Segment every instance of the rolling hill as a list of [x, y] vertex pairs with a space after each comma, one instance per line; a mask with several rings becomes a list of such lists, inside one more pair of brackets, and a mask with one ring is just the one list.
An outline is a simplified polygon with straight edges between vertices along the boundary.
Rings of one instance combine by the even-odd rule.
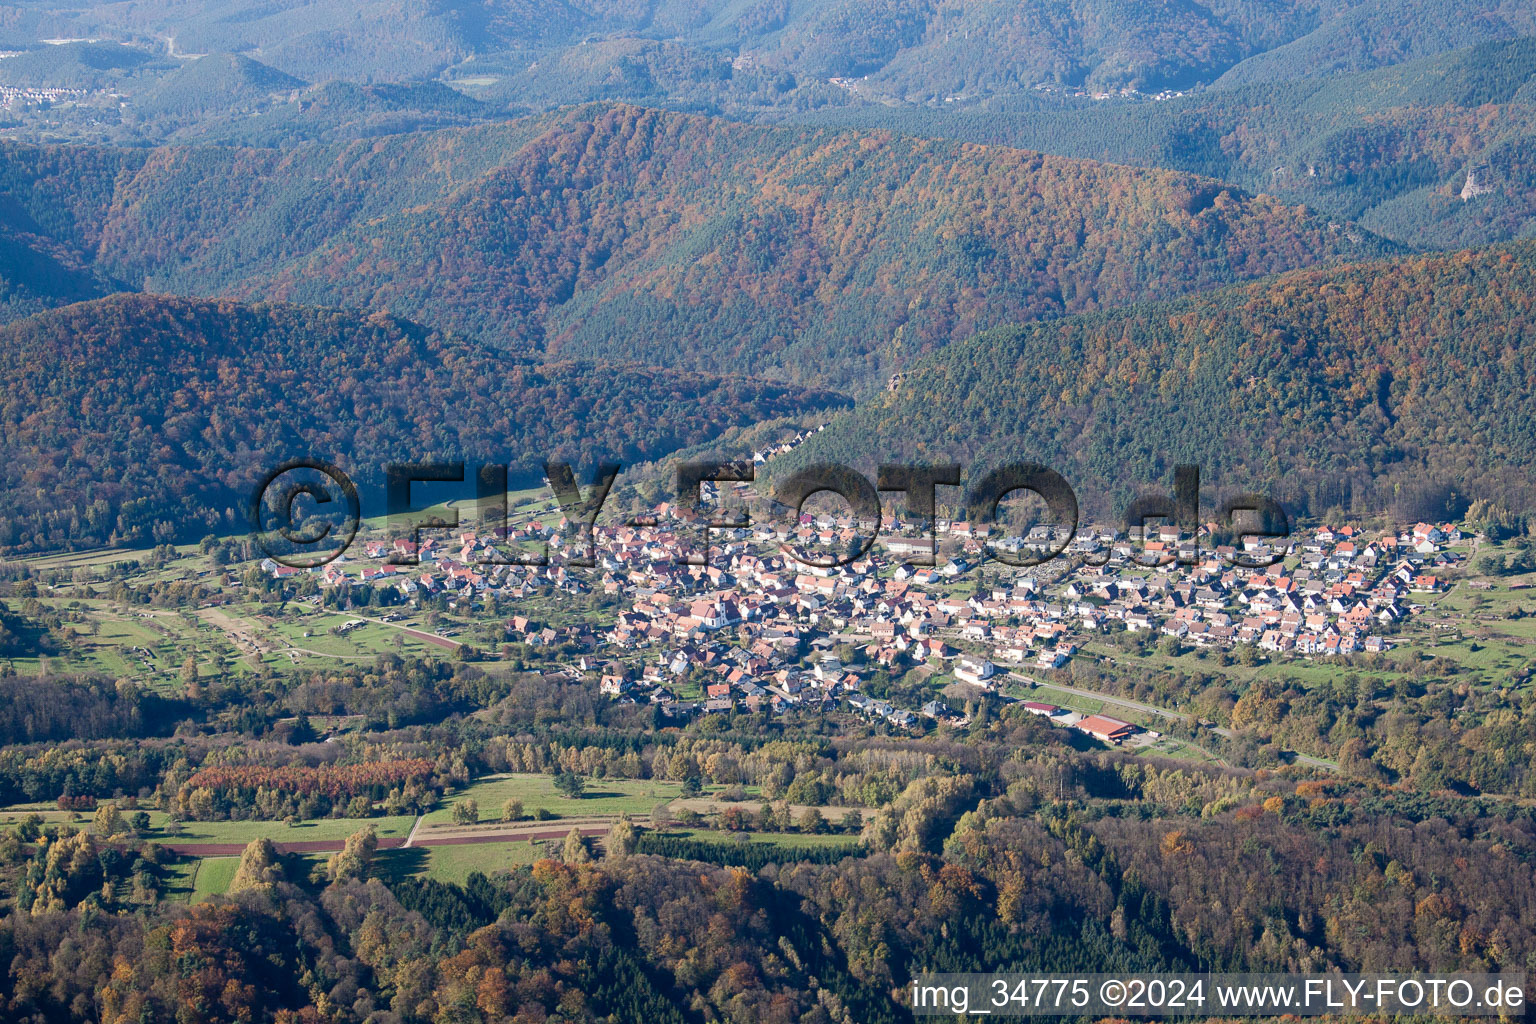
[[141, 116], [201, 119], [216, 115], [227, 115], [267, 103], [276, 94], [286, 94], [301, 88], [307, 83], [240, 54], [212, 54], [191, 62], [164, 77], [134, 103], [135, 112]]
[[[430, 4], [328, 0], [222, 0], [191, 8], [171, 0], [148, 0], [130, 5], [96, 5], [65, 11], [49, 8], [54, 34], [173, 39], [183, 53], [242, 52], [300, 78], [378, 81], [431, 77], [449, 67], [468, 76], [486, 58], [504, 57], [510, 69], [595, 43], [634, 38], [669, 43], [698, 56], [721, 53], [809, 80], [868, 76], [867, 87], [876, 94], [912, 100], [1021, 91], [1041, 83], [1146, 91], [1218, 80], [1243, 82], [1287, 80], [1337, 69], [1378, 67], [1475, 43], [1536, 32], [1536, 13], [1518, 0], [1392, 0], [1230, 0], [1204, 4], [1183, 0], [1154, 4], [1093, 0], [1066, 3], [1010, 0], [623, 0], [447, 0]], [[22, 0], [21, 9], [43, 6]]]
[[[1394, 247], [1345, 223], [1187, 175], [885, 134], [763, 128], [626, 106], [602, 106], [500, 124], [337, 145], [284, 149], [6, 150], [0, 173], [16, 203], [33, 203], [34, 183], [69, 175], [58, 165], [77, 164], [71, 236], [104, 273], [144, 290], [381, 310], [551, 358], [623, 359], [712, 372], [762, 374], [843, 388], [869, 388], [922, 354], [993, 325], [1211, 288], [1302, 265], [1388, 253]], [[100, 206], [83, 206], [78, 195], [103, 196]]]
[[1485, 498], [1515, 510], [1529, 508], [1536, 449], [1536, 399], [1528, 383], [1536, 372], [1536, 242], [1299, 271], [1206, 295], [991, 331], [946, 349], [910, 373], [897, 391], [867, 400], [774, 467], [781, 473], [816, 460], [868, 465], [877, 460], [973, 461], [982, 467], [1022, 458], [1050, 465], [1071, 480], [1083, 504], [1102, 514], [1145, 484], [1169, 488], [1175, 463], [1198, 463], [1206, 476], [1208, 512], [1221, 490], [1266, 492], [1287, 503], [1291, 513], [1372, 512], [1391, 507], [1406, 518], [1445, 513], [1447, 503]]
[[[123, 76], [151, 70], [154, 62], [151, 54], [141, 49], [112, 42], [79, 41], [53, 45], [37, 46], [0, 62], [0, 85], [45, 87], [75, 89], [97, 89], [121, 80]], [[162, 64], [158, 70], [164, 72], [168, 67]]]
[[1506, 40], [1536, 34], [1536, 10], [1518, 0], [1499, 0], [1471, 5], [1455, 0], [1370, 0], [1325, 7], [1316, 27], [1304, 35], [1241, 61], [1217, 80], [1220, 85], [1283, 81], [1381, 67], [1485, 42]]
[[[273, 80], [264, 76], [255, 83], [244, 77], [235, 86], [200, 90], [178, 81], [174, 90], [158, 88], [133, 102], [127, 114], [134, 131], [170, 144], [241, 148], [289, 147], [308, 142], [335, 142], [471, 125], [501, 118], [500, 112], [439, 82], [362, 84], [333, 80], [311, 88], [285, 76], [274, 81], [295, 83], [276, 92], [265, 89]], [[223, 59], [215, 54], [189, 66], [188, 70]]]
[[840, 396], [770, 383], [651, 369], [632, 365], [562, 362], [536, 365], [390, 317], [281, 305], [248, 305], [133, 295], [68, 306], [0, 327], [0, 444], [8, 454], [0, 474], [0, 548], [29, 550], [111, 542], [142, 543], [240, 528], [254, 478], [285, 459], [306, 455], [334, 459], [376, 498], [386, 463], [445, 456], [510, 463], [513, 482], [536, 482], [546, 457], [588, 466], [607, 458], [630, 464], [704, 441], [729, 427], [838, 406]]
[[[1354, 220], [1384, 236], [1415, 246], [1451, 248], [1528, 237], [1536, 226], [1536, 37], [1484, 44], [1368, 72], [1298, 80], [1279, 90], [1268, 84], [1220, 88], [1156, 103], [984, 103], [962, 109], [849, 107], [805, 116], [804, 123], [867, 130], [890, 129], [914, 134], [1017, 147], [1129, 165], [1165, 167], [1210, 176]], [[1487, 191], [1466, 202], [1460, 196], [1469, 172]]]

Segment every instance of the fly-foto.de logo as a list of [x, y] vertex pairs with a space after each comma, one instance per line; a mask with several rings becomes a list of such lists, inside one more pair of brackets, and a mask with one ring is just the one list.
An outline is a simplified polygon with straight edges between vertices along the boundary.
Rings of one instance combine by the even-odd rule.
[[[705, 497], [719, 485], [755, 483], [756, 464], [743, 461], [680, 462], [675, 469], [676, 491], [686, 527], [695, 531], [697, 544], [678, 559], [697, 566], [708, 563], [712, 532], [743, 529], [763, 520], [788, 530], [801, 523], [806, 504], [814, 495], [831, 493], [845, 501], [859, 530], [857, 540], [838, 553], [807, 554], [786, 543], [782, 551], [802, 564], [823, 569], [847, 565], [869, 553], [882, 522], [882, 494], [902, 494], [907, 514], [926, 524], [927, 551], [912, 551], [905, 560], [914, 565], [933, 565], [937, 549], [934, 528], [938, 488], [962, 486], [962, 467], [957, 464], [880, 464], [874, 480], [847, 466], [826, 462], [805, 467], [776, 482], [762, 512], [711, 506]], [[346, 473], [324, 459], [292, 459], [262, 476], [247, 510], [254, 538], [273, 561], [295, 568], [319, 567], [343, 555], [355, 538], [364, 519], [357, 487]], [[968, 485], [962, 505], [967, 520], [982, 527], [998, 523], [1001, 504], [1013, 495], [1032, 494], [1048, 511], [1047, 540], [1027, 547], [986, 540], [985, 555], [1006, 566], [1029, 567], [1063, 556], [1078, 534], [1080, 509], [1076, 493], [1064, 476], [1041, 464], [1019, 461], [993, 468]], [[395, 564], [413, 564], [423, 531], [459, 529], [459, 509], [414, 504], [413, 484], [466, 484], [465, 462], [390, 463], [385, 469], [385, 527], [389, 536], [407, 540], [389, 558]], [[1200, 474], [1198, 466], [1178, 465], [1171, 494], [1144, 494], [1130, 503], [1123, 514], [1126, 531], [1144, 531], [1154, 519], [1169, 522], [1194, 542], [1137, 561], [1146, 566], [1199, 562]], [[585, 491], [577, 482], [575, 468], [566, 462], [545, 462], [544, 480], [576, 537], [562, 563], [571, 567], [596, 567], [590, 554], [593, 530], [622, 468], [616, 463], [599, 463]], [[1282, 539], [1290, 534], [1289, 517], [1278, 502], [1264, 494], [1248, 493], [1225, 499], [1213, 520], [1219, 531], [1236, 539]], [[485, 464], [474, 470], [476, 510], [502, 542], [513, 542], [506, 465]], [[547, 540], [529, 547], [507, 543], [478, 554], [477, 565], [548, 565], [551, 557]], [[1265, 568], [1280, 556], [1232, 551], [1225, 554], [1227, 563], [1243, 568]], [[627, 524], [638, 527], [659, 525], [653, 516], [635, 516]], [[1103, 564], [1108, 555], [1083, 554], [1086, 564]]]

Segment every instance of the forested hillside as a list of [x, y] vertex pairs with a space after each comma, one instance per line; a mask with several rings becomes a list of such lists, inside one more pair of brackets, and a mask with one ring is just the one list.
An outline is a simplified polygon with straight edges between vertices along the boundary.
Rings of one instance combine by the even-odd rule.
[[604, 458], [632, 464], [714, 436], [723, 428], [838, 404], [837, 396], [778, 385], [655, 370], [628, 365], [563, 362], [539, 365], [388, 317], [278, 305], [253, 306], [121, 295], [43, 314], [0, 328], [0, 444], [8, 455], [0, 471], [0, 547], [25, 550], [89, 543], [142, 543], [244, 528], [244, 509], [256, 476], [286, 459], [305, 455], [334, 459], [364, 487], [378, 488], [386, 463], [445, 456], [511, 463], [514, 481], [535, 482], [546, 457], [589, 466]]
[[[237, 675], [225, 691], [260, 720], [309, 687], [331, 681], [348, 700], [390, 688], [395, 702], [442, 690], [485, 694], [495, 717], [461, 717], [346, 740], [354, 748], [326, 769], [290, 763], [341, 743], [289, 746], [266, 736], [133, 738], [140, 717], [191, 722], [192, 701], [166, 701], [131, 686], [51, 684], [62, 706], [85, 711], [113, 737], [62, 746], [12, 747], [0, 763], [5, 788], [106, 794], [87, 822], [21, 820], [0, 832], [0, 887], [13, 911], [0, 918], [0, 1013], [25, 1024], [188, 1018], [203, 1022], [615, 1021], [672, 1024], [701, 1020], [814, 1024], [910, 1022], [909, 981], [924, 971], [1519, 972], [1533, 951], [1532, 811], [1520, 802], [1411, 792], [1370, 780], [1220, 768], [1111, 751], [1073, 752], [1055, 731], [1017, 708], [994, 710], [983, 727], [934, 735], [831, 738], [797, 721], [734, 716], [709, 735], [638, 730], [621, 706], [582, 699], [579, 682], [379, 659], [379, 664], [299, 680]], [[529, 864], [502, 864], [457, 883], [410, 875], [415, 849], [384, 849], [365, 819], [341, 856], [306, 859], [277, 851], [286, 825], [250, 842], [223, 890], [180, 904], [167, 892], [172, 858], [149, 818], [109, 800], [113, 787], [143, 787], [140, 807], [172, 802], [206, 775], [241, 780], [326, 772], [354, 777], [395, 769], [431, 772], [429, 799], [515, 757], [547, 762], [562, 757], [602, 763], [608, 780], [664, 781], [670, 772], [730, 773], [766, 790], [759, 814], [778, 814], [766, 795], [809, 783], [881, 794], [861, 836], [830, 859], [788, 842], [691, 842], [666, 828], [614, 830], [599, 861], [577, 837]], [[1467, 737], [1484, 760], [1529, 741], [1530, 703], [1498, 714], [1520, 724]], [[772, 854], [757, 871], [688, 859], [688, 855]], [[437, 755], [417, 763], [361, 760], [403, 747]], [[1369, 714], [1368, 720], [1401, 728], [1404, 714]], [[553, 712], [567, 741], [547, 738]], [[1474, 689], [1467, 703], [1495, 699]]]
[[1128, 88], [1148, 92], [1216, 81], [1283, 81], [1327, 72], [1378, 67], [1478, 42], [1536, 33], [1536, 12], [1511, 0], [1466, 3], [1455, 0], [1383, 3], [1378, 0], [1241, 2], [1207, 5], [1178, 1], [1154, 5], [1099, 2], [1065, 5], [988, 0], [978, 3], [959, 0], [850, 1], [831, 5], [791, 5], [799, 16], [780, 33], [774, 54], [811, 73], [870, 76], [870, 90], [916, 101], [993, 94], [1044, 84], [1079, 86], [1106, 91]]
[[440, 82], [358, 83], [336, 80], [313, 86], [242, 55], [212, 54], [186, 64], [139, 95], [122, 113], [125, 132], [169, 143], [265, 147], [366, 138], [474, 124], [505, 116], [505, 110], [488, 106]]
[[1456, 0], [1364, 0], [1325, 7], [1314, 29], [1286, 43], [1243, 61], [1220, 78], [1219, 84], [1275, 82], [1382, 67], [1475, 44], [1536, 34], [1536, 11], [1519, 0], [1493, 0], [1485, 4], [1469, 4]]
[[[846, 107], [806, 117], [808, 123], [868, 130], [881, 128], [1133, 165], [1168, 167], [1217, 178], [1354, 220], [1383, 235], [1413, 245], [1453, 247], [1528, 237], [1536, 224], [1536, 37], [1476, 46], [1375, 71], [1302, 80], [1278, 90], [1268, 84], [1220, 88], [1158, 103], [1050, 103], [1009, 100], [946, 111], [930, 107]], [[1470, 173], [1477, 195], [1460, 196]]]
[[82, 260], [79, 253], [37, 232], [35, 222], [12, 203], [0, 203], [0, 323], [63, 304], [101, 296], [115, 289], [109, 280]]
[[59, 228], [106, 273], [143, 289], [375, 309], [466, 332], [505, 348], [564, 358], [619, 358], [715, 372], [773, 374], [804, 382], [866, 388], [925, 352], [998, 324], [1195, 291], [1299, 266], [1392, 251], [1372, 235], [1291, 206], [1178, 173], [1120, 168], [1011, 150], [875, 134], [761, 128], [618, 105], [499, 125], [292, 150], [8, 150], [1, 171], [17, 204], [46, 205], [51, 182], [73, 179], [72, 218], [51, 209]]
[[75, 41], [58, 45], [47, 45], [21, 52], [0, 62], [0, 84], [16, 87], [47, 87], [92, 90], [162, 74], [170, 70], [174, 65], [156, 61], [149, 52], [141, 48], [102, 41]]
[[211, 115], [248, 109], [275, 95], [287, 94], [302, 87], [307, 83], [240, 54], [213, 54], [187, 64], [162, 79], [135, 104], [139, 115], [192, 119], [202, 119]]
[[1536, 243], [1298, 272], [1206, 296], [993, 331], [951, 347], [910, 374], [898, 390], [866, 402], [782, 461], [785, 470], [811, 461], [942, 460], [996, 464], [1020, 458], [1043, 462], [1067, 476], [1089, 508], [1102, 512], [1143, 484], [1169, 488], [1175, 463], [1201, 465], [1213, 507], [1219, 490], [1265, 492], [1284, 500], [1292, 514], [1392, 508], [1402, 521], [1445, 513], [1448, 501], [1484, 498], [1512, 509], [1530, 507], [1530, 470], [1536, 458], [1536, 402], [1529, 384], [1536, 367]]

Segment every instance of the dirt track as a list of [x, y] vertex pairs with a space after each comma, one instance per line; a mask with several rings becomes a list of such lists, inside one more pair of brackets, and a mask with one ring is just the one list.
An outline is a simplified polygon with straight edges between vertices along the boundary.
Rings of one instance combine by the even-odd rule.
[[[606, 824], [570, 823], [562, 825], [541, 822], [541, 829], [500, 830], [482, 833], [470, 833], [455, 829], [450, 834], [415, 838], [411, 847], [422, 847], [532, 841], [563, 840], [574, 827], [586, 837], [606, 835], [612, 826]], [[200, 843], [160, 842], [164, 848], [179, 855], [206, 857], [241, 855], [246, 843]], [[331, 853], [343, 849], [344, 840], [272, 841], [278, 853]], [[385, 850], [405, 847], [406, 837], [380, 838], [377, 849]]]
[[241, 653], [243, 657], [254, 659], [254, 663], [258, 665], [264, 655], [273, 649], [271, 645], [260, 639], [249, 624], [230, 615], [221, 609], [213, 606], [196, 608], [197, 615], [223, 632]]
[[[162, 847], [178, 854], [194, 856], [237, 856], [244, 851], [246, 843], [201, 843], [159, 842]], [[344, 840], [272, 841], [278, 853], [313, 853], [336, 852], [343, 848]], [[378, 840], [378, 849], [388, 849], [403, 846], [405, 837], [389, 837]]]
[[[501, 842], [564, 840], [572, 828], [564, 828], [560, 830], [479, 836], [452, 836], [435, 839], [419, 839], [412, 845], [426, 847]], [[575, 826], [576, 830], [585, 837], [604, 836], [610, 831], [607, 826]]]

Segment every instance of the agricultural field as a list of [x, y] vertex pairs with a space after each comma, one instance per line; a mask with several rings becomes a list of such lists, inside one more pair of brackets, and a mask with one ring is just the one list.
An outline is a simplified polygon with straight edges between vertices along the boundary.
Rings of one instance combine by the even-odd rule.
[[[257, 838], [265, 837], [279, 843], [339, 841], [371, 825], [381, 839], [408, 836], [415, 819], [409, 815], [366, 818], [322, 818], [288, 824], [277, 821], [183, 821], [172, 828], [168, 815], [159, 810], [148, 810], [151, 828], [144, 838], [177, 844], [245, 844]], [[34, 814], [42, 818], [45, 825], [70, 822], [89, 823], [91, 812], [60, 811], [50, 805], [20, 804], [0, 809], [0, 827], [6, 827]]]
[[339, 841], [371, 825], [381, 839], [408, 835], [414, 821], [412, 816], [384, 816], [372, 818], [324, 818], [297, 822], [292, 825], [270, 821], [183, 821], [177, 831], [168, 831], [166, 815], [152, 810], [150, 839], [179, 844], [245, 844], [255, 839], [264, 837], [279, 843]]
[[46, 672], [94, 673], [133, 679], [160, 690], [179, 685], [180, 674], [189, 657], [197, 664], [200, 675], [247, 671], [239, 661], [241, 651], [192, 613], [150, 608], [132, 608], [109, 600], [72, 598], [66, 599], [42, 599], [40, 603], [63, 618], [71, 639], [64, 654], [28, 659], [15, 659], [12, 663], [20, 674], [39, 674]]
[[447, 639], [431, 640], [410, 631], [434, 632], [424, 616], [413, 618], [392, 611], [388, 622], [377, 609], [363, 613], [370, 620], [344, 632], [330, 632], [360, 616], [317, 608], [295, 601], [279, 609], [248, 603], [235, 603], [178, 612], [126, 606], [109, 600], [72, 598], [40, 600], [43, 606], [62, 615], [71, 638], [65, 654], [7, 660], [19, 674], [91, 673], [131, 679], [157, 690], [170, 692], [184, 688], [187, 661], [194, 663], [200, 677], [247, 674], [265, 666], [278, 671], [321, 670], [341, 664], [367, 664], [383, 653], [412, 658], [449, 656], [456, 643]]
[[54, 804], [31, 803], [33, 804], [19, 804], [0, 809], [0, 828], [8, 827], [34, 815], [41, 819], [44, 826], [85, 820], [89, 818], [89, 813], [58, 810]]
[[625, 813], [638, 817], [649, 816], [657, 804], [670, 802], [682, 796], [681, 783], [661, 780], [586, 779], [586, 794], [574, 801], [556, 790], [551, 775], [506, 774], [482, 777], [449, 798], [423, 818], [423, 827], [453, 825], [453, 805], [469, 798], [477, 801], [482, 822], [499, 820], [503, 806], [510, 800], [521, 801], [525, 815], [531, 815], [542, 808], [562, 818], [614, 815]]

